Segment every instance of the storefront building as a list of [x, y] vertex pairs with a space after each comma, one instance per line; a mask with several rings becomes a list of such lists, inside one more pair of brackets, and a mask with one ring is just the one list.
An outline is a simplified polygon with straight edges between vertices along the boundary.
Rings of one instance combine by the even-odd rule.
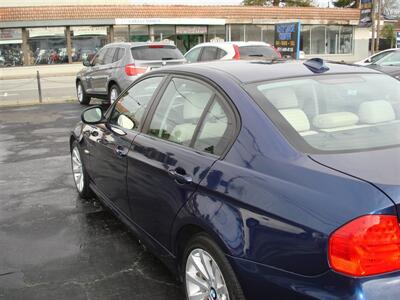
[[321, 57], [334, 60], [350, 62], [358, 60], [368, 55], [368, 40], [370, 36], [370, 29], [358, 27], [360, 13], [358, 9], [285, 8], [250, 7], [238, 6], [126, 5], [75, 5], [68, 6], [0, 7], [0, 65], [15, 66], [24, 65], [68, 63], [78, 62], [91, 57], [99, 49], [107, 43], [114, 42], [173, 41], [183, 53], [198, 43], [209, 41], [264, 41], [274, 45], [274, 24], [286, 22], [301, 22], [300, 49], [308, 57]]

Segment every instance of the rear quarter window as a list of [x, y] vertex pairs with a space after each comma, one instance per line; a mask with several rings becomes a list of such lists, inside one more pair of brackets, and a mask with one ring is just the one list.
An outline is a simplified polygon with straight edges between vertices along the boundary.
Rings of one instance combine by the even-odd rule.
[[174, 46], [170, 46], [166, 45], [168, 46], [151, 47], [153, 46], [143, 46], [131, 48], [132, 57], [136, 60], [165, 60], [184, 59], [183, 55], [182, 54], [179, 49], [178, 49]]

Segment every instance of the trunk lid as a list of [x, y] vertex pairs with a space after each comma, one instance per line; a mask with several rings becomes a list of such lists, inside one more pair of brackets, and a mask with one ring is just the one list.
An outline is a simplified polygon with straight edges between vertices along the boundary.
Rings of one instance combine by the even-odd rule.
[[315, 161], [330, 168], [334, 169], [365, 181], [375, 186], [385, 193], [394, 203], [396, 205], [398, 217], [400, 218], [400, 148], [395, 147], [381, 150], [366, 151], [351, 153], [327, 154], [311, 154], [310, 157]]

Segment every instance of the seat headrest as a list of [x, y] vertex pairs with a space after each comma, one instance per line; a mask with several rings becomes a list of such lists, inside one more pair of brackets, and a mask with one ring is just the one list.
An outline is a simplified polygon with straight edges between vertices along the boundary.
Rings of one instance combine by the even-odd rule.
[[211, 93], [204, 93], [192, 94], [188, 95], [186, 99], [184, 99], [183, 115], [184, 119], [198, 119], [200, 118], [203, 111], [212, 94]]
[[281, 114], [297, 132], [302, 132], [310, 130], [310, 124], [308, 119], [305, 113], [300, 109], [283, 109], [278, 111], [281, 113]]
[[357, 124], [359, 120], [359, 118], [356, 114], [349, 112], [335, 112], [333, 113], [329, 113], [316, 115], [313, 120], [313, 124], [316, 128], [323, 129], [327, 129], [340, 127], [351, 126]]
[[373, 124], [392, 121], [396, 118], [394, 110], [392, 106], [388, 101], [384, 100], [377, 100], [371, 101], [361, 103], [359, 110], [359, 117], [361, 122], [369, 124]]
[[278, 109], [297, 108], [299, 105], [297, 97], [293, 89], [289, 87], [279, 87], [277, 88], [269, 89], [262, 91], [265, 97]]

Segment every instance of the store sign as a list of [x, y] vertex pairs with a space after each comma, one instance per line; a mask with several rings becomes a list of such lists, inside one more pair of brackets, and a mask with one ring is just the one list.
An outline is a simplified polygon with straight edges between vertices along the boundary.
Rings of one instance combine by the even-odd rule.
[[43, 28], [30, 28], [28, 29], [29, 35], [30, 38], [37, 37], [45, 36], [46, 37], [52, 36], [55, 37], [64, 37], [65, 35], [65, 28], [63, 27], [47, 27]]
[[361, 0], [361, 2], [360, 9], [361, 7], [360, 14], [360, 21], [359, 26], [362, 27], [371, 27], [372, 25], [372, 18], [373, 4], [373, 0]]
[[22, 38], [22, 30], [20, 29], [0, 29], [0, 40], [21, 40]]
[[92, 35], [107, 35], [107, 27], [101, 26], [103, 27], [91, 26], [81, 26], [79, 27], [71, 27], [72, 33], [73, 31], [73, 36]]
[[200, 34], [207, 34], [207, 26], [176, 26], [176, 34], [189, 34], [193, 35]]
[[289, 56], [295, 59], [299, 58], [300, 34], [300, 21], [295, 23], [287, 23], [275, 24], [275, 47], [284, 57]]
[[168, 25], [225, 25], [225, 19], [203, 18], [192, 18], [188, 19], [184, 18], [144, 18], [128, 19], [115, 19], [115, 25], [133, 25], [137, 24], [144, 25], [155, 25], [159, 24]]

